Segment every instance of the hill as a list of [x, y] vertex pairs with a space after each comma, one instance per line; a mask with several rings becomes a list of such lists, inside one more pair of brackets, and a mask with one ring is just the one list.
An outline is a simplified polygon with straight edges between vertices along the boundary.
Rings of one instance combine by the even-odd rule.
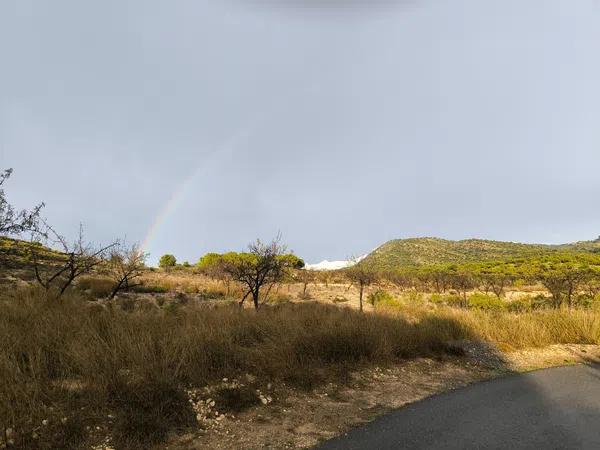
[[559, 251], [587, 253], [600, 253], [600, 240], [558, 245], [530, 244], [474, 239], [456, 241], [427, 237], [423, 238], [400, 239], [388, 241], [370, 254], [364, 259], [364, 263], [372, 265], [378, 269], [385, 270], [394, 269], [400, 267], [414, 267], [441, 264], [457, 264], [519, 258], [526, 258], [545, 255]]

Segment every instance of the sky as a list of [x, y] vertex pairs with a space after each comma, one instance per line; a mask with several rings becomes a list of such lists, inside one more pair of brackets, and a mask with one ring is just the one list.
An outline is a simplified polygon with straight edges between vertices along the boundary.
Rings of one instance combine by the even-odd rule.
[[554, 243], [593, 239], [600, 235], [600, 2], [596, 0], [370, 0], [102, 0], [3, 0], [0, 4], [0, 168], [12, 167], [15, 172], [5, 188], [10, 201], [21, 208], [45, 201], [44, 217], [62, 234], [73, 237], [82, 223], [90, 240], [99, 244], [117, 238], [143, 244], [153, 263], [165, 252], [194, 263], [204, 252], [240, 250], [257, 237], [268, 240], [280, 231], [289, 248], [309, 262], [363, 254], [392, 238], [432, 236], [454, 239], [475, 237], [515, 241]]

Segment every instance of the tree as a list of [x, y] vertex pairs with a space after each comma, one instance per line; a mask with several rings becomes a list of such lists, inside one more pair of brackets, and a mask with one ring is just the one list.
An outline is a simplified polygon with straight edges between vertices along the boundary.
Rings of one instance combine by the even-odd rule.
[[258, 311], [263, 289], [267, 288], [266, 297], [273, 285], [283, 279], [289, 270], [293, 268], [294, 264], [298, 264], [298, 258], [285, 253], [286, 249], [280, 242], [279, 236], [267, 244], [258, 240], [250, 244], [246, 253], [228, 253], [223, 256], [223, 270], [230, 275], [232, 279], [240, 283], [245, 287], [246, 291], [240, 302], [241, 307], [246, 299], [251, 294], [256, 311]]
[[332, 281], [334, 273], [330, 270], [324, 270], [316, 272], [317, 279], [321, 282], [325, 284], [326, 288], [330, 287], [329, 286], [329, 283]]
[[18, 211], [9, 203], [2, 187], [12, 174], [14, 170], [8, 169], [0, 174], [0, 235], [18, 235], [27, 232], [35, 232], [39, 231], [40, 213], [45, 203], [41, 203], [29, 211], [25, 210]]
[[453, 269], [449, 274], [450, 286], [458, 292], [459, 296], [461, 296], [462, 306], [467, 307], [468, 305], [467, 292], [475, 288], [476, 284], [473, 275], [468, 271], [460, 269]]
[[597, 269], [595, 270], [591, 270], [589, 275], [584, 281], [583, 279], [582, 287], [585, 291], [587, 296], [593, 299], [600, 293], [600, 273]]
[[113, 299], [120, 291], [129, 289], [138, 285], [134, 281], [140, 277], [145, 269], [145, 262], [147, 258], [147, 254], [136, 244], [128, 246], [123, 243], [120, 243], [112, 248], [107, 263], [107, 273], [114, 281], [114, 286], [108, 299]]
[[174, 255], [170, 254], [165, 254], [160, 258], [159, 263], [159, 267], [167, 270], [176, 266], [177, 262], [176, 258]]
[[419, 270], [416, 274], [416, 279], [425, 287], [430, 285], [437, 294], [445, 293], [450, 283], [450, 277], [449, 273], [450, 269], [446, 266], [442, 265], [435, 265], [430, 267], [425, 267]]
[[474, 271], [479, 282], [485, 293], [492, 292], [500, 299], [504, 294], [505, 288], [514, 283], [516, 276], [511, 265], [506, 264], [502, 265], [497, 264], [495, 265], [486, 265], [482, 267], [475, 268]]
[[353, 283], [357, 284], [359, 288], [359, 308], [362, 313], [363, 310], [363, 302], [364, 288], [374, 283], [378, 280], [378, 274], [376, 270], [364, 261], [356, 263], [345, 270], [346, 275], [351, 281]]
[[209, 277], [223, 282], [226, 288], [226, 295], [230, 296], [230, 289], [232, 278], [229, 272], [225, 271], [225, 259], [222, 254], [214, 253], [208, 253], [201, 257], [196, 266], [202, 273]]
[[197, 264], [198, 269], [203, 270], [201, 271], [209, 272], [222, 263], [222, 254], [209, 252], [201, 257]]
[[554, 308], [559, 308], [565, 304], [572, 309], [574, 297], [582, 288], [593, 291], [594, 280], [600, 270], [600, 259], [596, 254], [578, 253], [557, 253], [530, 262], [527, 268], [528, 277], [541, 283], [551, 294]]
[[109, 250], [116, 246], [117, 242], [112, 243], [106, 246], [96, 247], [92, 244], [85, 241], [84, 237], [83, 226], [80, 225], [78, 238], [71, 244], [51, 227], [42, 221], [44, 227], [42, 231], [42, 235], [49, 239], [56, 245], [60, 246], [65, 255], [62, 263], [49, 269], [42, 269], [38, 253], [38, 245], [31, 245], [31, 253], [34, 269], [35, 277], [39, 284], [44, 287], [47, 291], [56, 286], [58, 290], [58, 297], [62, 296], [67, 289], [72, 285], [75, 280], [83, 275], [91, 273], [95, 269], [103, 263], [103, 258]]
[[315, 273], [309, 270], [303, 269], [298, 269], [294, 275], [294, 279], [298, 281], [303, 284], [302, 298], [308, 298], [307, 293], [308, 284], [316, 282], [316, 277]]

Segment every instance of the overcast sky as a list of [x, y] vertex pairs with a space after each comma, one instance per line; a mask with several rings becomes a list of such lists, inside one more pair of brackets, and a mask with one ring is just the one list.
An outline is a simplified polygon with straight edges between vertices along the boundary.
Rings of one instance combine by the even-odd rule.
[[563, 242], [596, 238], [600, 233], [600, 1], [594, 0], [405, 0], [213, 0], [163, 1], [1, 0], [0, 5], [0, 167], [16, 169], [6, 189], [11, 201], [22, 208], [45, 200], [45, 216], [64, 234], [73, 235], [81, 221], [96, 243], [119, 237], [146, 243], [153, 260], [170, 251], [181, 260], [196, 261], [203, 252], [241, 249], [255, 237], [270, 238], [280, 231], [291, 249], [310, 262], [362, 254], [391, 238], [434, 236], [456, 239], [474, 237], [534, 242]]

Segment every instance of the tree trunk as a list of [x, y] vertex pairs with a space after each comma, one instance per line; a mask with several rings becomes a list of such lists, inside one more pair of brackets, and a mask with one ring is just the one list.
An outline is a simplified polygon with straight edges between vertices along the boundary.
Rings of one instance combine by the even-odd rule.
[[359, 303], [360, 312], [363, 312], [363, 298], [364, 286], [361, 282], [360, 286]]
[[257, 289], [257, 291], [252, 293], [253, 297], [253, 301], [255, 309], [256, 310], [260, 309], [259, 308], [259, 292]]
[[112, 300], [117, 294], [121, 288], [122, 284], [123, 284], [124, 280], [120, 280], [117, 284], [113, 289], [110, 296], [109, 295], [109, 300]]
[[244, 302], [251, 292], [252, 291], [249, 291], [245, 293], [243, 297], [239, 303], [239, 307], [242, 308]]

